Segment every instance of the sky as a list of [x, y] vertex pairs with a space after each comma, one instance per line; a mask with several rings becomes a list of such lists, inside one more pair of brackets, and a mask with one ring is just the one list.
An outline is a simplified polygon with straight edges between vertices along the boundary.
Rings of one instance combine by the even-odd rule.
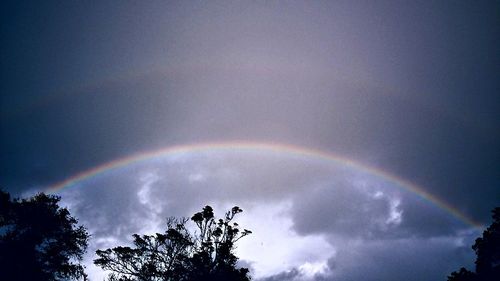
[[446, 280], [446, 275], [462, 266], [473, 267], [474, 256], [469, 246], [490, 221], [490, 210], [500, 205], [500, 56], [500, 5], [494, 1], [161, 1], [47, 1], [40, 3], [25, 1], [21, 3], [2, 2], [0, 58], [0, 187], [19, 197], [46, 190], [56, 193], [93, 235], [85, 262], [93, 280], [102, 280], [103, 273], [91, 263], [95, 249], [128, 243], [131, 234], [160, 232], [166, 216], [188, 216], [210, 203], [219, 214], [236, 204], [244, 210], [239, 219], [253, 231], [237, 248], [242, 265], [249, 267], [256, 280]]

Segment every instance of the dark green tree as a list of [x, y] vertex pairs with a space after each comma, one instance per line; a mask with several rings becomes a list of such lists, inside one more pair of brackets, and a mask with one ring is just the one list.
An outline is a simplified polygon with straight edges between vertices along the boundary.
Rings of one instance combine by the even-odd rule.
[[235, 242], [252, 232], [245, 229], [241, 230], [238, 224], [233, 221], [235, 215], [243, 211], [238, 207], [234, 207], [225, 214], [224, 218], [216, 219], [211, 206], [206, 206], [202, 211], [193, 215], [191, 219], [195, 224], [197, 229], [193, 234], [185, 227], [189, 220], [172, 218], [167, 220], [167, 230], [163, 234], [145, 235], [141, 236], [134, 233], [133, 247], [117, 247], [96, 252], [99, 257], [94, 263], [106, 270], [112, 271], [107, 280], [134, 281], [209, 281], [213, 280], [246, 281], [250, 280], [248, 268], [237, 268], [238, 259], [234, 254]]
[[482, 237], [476, 239], [475, 243], [472, 247], [477, 256], [475, 263], [476, 265], [475, 272], [470, 271], [462, 267], [458, 272], [454, 272], [448, 277], [448, 281], [487, 281], [500, 280], [500, 206], [492, 210], [493, 223], [483, 232]]
[[89, 235], [84, 227], [77, 225], [77, 220], [71, 216], [68, 210], [59, 206], [60, 197], [49, 195], [42, 193], [28, 199], [11, 199], [9, 194], [0, 190], [0, 280], [7, 281], [39, 280], [41, 281], [86, 279], [84, 268], [80, 263], [87, 246]]

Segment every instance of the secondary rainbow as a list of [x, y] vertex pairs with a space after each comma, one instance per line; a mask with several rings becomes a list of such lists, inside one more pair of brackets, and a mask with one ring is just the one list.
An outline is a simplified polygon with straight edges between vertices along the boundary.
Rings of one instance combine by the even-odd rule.
[[220, 151], [261, 151], [278, 152], [301, 156], [311, 157], [333, 162], [343, 166], [375, 175], [391, 182], [415, 194], [421, 198], [445, 210], [466, 223], [477, 228], [482, 228], [481, 224], [468, 217], [452, 206], [444, 202], [433, 195], [425, 191], [420, 187], [408, 181], [384, 171], [336, 154], [331, 153], [315, 149], [302, 147], [294, 145], [270, 142], [259, 142], [233, 141], [231, 142], [216, 142], [169, 146], [164, 148], [135, 154], [109, 162], [103, 164], [77, 174], [65, 180], [48, 187], [47, 192], [54, 193], [74, 185], [87, 179], [92, 178], [106, 172], [127, 166], [131, 164], [137, 163], [163, 157], [178, 155], [186, 153], [192, 153], [215, 150]]

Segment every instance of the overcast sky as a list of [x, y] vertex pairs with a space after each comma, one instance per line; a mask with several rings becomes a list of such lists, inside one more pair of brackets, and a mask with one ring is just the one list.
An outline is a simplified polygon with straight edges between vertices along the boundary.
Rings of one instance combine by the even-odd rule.
[[[334, 154], [407, 181], [481, 224], [488, 224], [492, 207], [500, 205], [500, 9], [497, 1], [249, 1], [66, 1], [25, 3], [3, 3], [0, 13], [1, 28], [0, 89], [0, 186], [15, 195], [33, 194], [81, 172], [130, 155], [176, 145], [242, 141], [289, 144]], [[255, 147], [248, 151], [215, 149], [167, 155], [111, 171], [75, 184], [59, 193], [77, 217], [88, 225], [93, 235], [92, 249], [126, 243], [133, 232], [161, 231], [163, 218], [171, 215], [186, 216], [210, 203], [220, 212], [236, 203], [245, 211], [240, 217], [255, 233], [245, 239], [238, 250], [243, 261], [257, 278], [268, 280], [445, 280], [448, 272], [473, 263], [471, 244], [479, 231], [443, 209], [379, 174], [332, 161]], [[103, 274], [89, 264], [94, 279]]]

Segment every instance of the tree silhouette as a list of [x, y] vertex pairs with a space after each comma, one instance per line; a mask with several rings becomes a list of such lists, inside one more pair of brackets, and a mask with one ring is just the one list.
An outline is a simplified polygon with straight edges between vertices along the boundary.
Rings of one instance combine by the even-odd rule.
[[483, 233], [482, 237], [476, 239], [475, 243], [472, 247], [477, 256], [475, 263], [476, 267], [475, 272], [472, 272], [462, 267], [458, 272], [454, 272], [448, 277], [448, 281], [487, 281], [500, 280], [500, 207], [496, 207], [492, 212], [493, 222]]
[[59, 206], [60, 197], [45, 194], [41, 193], [29, 199], [11, 199], [9, 194], [0, 190], [0, 280], [4, 281], [37, 280], [43, 281], [79, 279], [86, 279], [83, 266], [79, 264], [87, 246], [89, 235], [83, 226], [77, 226], [77, 220], [71, 216], [68, 210]]
[[108, 275], [108, 280], [133, 281], [145, 280], [152, 281], [209, 281], [213, 280], [246, 281], [250, 280], [248, 268], [237, 268], [238, 259], [233, 252], [235, 244], [241, 238], [251, 233], [248, 229], [240, 230], [239, 225], [233, 221], [235, 215], [243, 211], [238, 207], [234, 207], [225, 214], [224, 218], [216, 219], [211, 206], [205, 206], [202, 211], [193, 215], [191, 219], [195, 224], [197, 230], [192, 234], [186, 227], [188, 219], [168, 218], [167, 223], [167, 229], [164, 234], [146, 235], [141, 236], [134, 233], [133, 248], [120, 246], [110, 249], [95, 251], [99, 257], [94, 263], [106, 270], [113, 271]]

